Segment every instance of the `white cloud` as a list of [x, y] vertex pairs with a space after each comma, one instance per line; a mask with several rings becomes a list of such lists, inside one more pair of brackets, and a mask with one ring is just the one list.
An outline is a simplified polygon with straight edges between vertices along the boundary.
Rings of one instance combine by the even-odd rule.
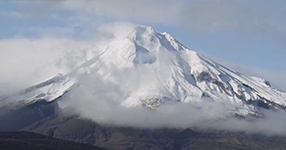
[[33, 28], [35, 27], [27, 28], [33, 32], [37, 32], [41, 38], [32, 39], [32, 38], [17, 37], [12, 39], [0, 40], [0, 58], [1, 62], [0, 67], [1, 72], [0, 77], [0, 95], [6, 92], [10, 92], [31, 86], [32, 85], [52, 77], [60, 73], [67, 73], [93, 57], [95, 52], [106, 46], [109, 41], [109, 39], [120, 35], [130, 30], [134, 24], [123, 22], [119, 22], [112, 24], [104, 24], [98, 27], [94, 27], [94, 30], [90, 33], [85, 34], [94, 34], [92, 40], [86, 40], [78, 41], [66, 38], [58, 38], [69, 34], [73, 34], [73, 30], [69, 28]]
[[108, 36], [113, 37], [119, 37], [123, 35], [123, 36], [127, 34], [126, 33], [130, 32], [130, 31], [137, 25], [129, 22], [116, 22], [114, 23], [106, 23], [100, 26], [98, 29], [100, 31], [103, 33], [104, 33]]
[[[82, 117], [89, 118], [96, 122], [101, 124], [147, 128], [173, 127], [178, 128], [188, 127], [197, 125], [206, 121], [214, 121], [221, 118], [225, 118], [225, 115], [228, 110], [224, 104], [205, 99], [199, 101], [202, 103], [201, 108], [197, 108], [191, 104], [179, 103], [166, 104], [161, 106], [155, 110], [151, 110], [140, 106], [134, 107], [128, 107], [122, 106], [122, 101], [131, 93], [135, 92], [140, 84], [148, 84], [151, 88], [155, 81], [156, 83], [156, 78], [152, 77], [150, 79], [143, 67], [142, 70], [117, 69], [114, 65], [113, 71], [109, 73], [112, 78], [111, 81], [102, 76], [97, 72], [93, 72], [90, 74], [82, 74], [78, 79], [79, 86], [71, 91], [64, 101], [62, 101], [60, 105], [73, 107]], [[102, 65], [98, 65], [102, 67], [105, 67]]]
[[22, 88], [25, 88], [43, 80], [45, 80], [60, 73], [65, 73], [69, 68], [65, 67], [68, 65], [63, 61], [66, 59], [73, 60], [72, 57], [66, 58], [69, 53], [73, 52], [75, 58], [79, 55], [75, 52], [84, 49], [86, 45], [85, 42], [79, 42], [67, 39], [55, 39], [51, 38], [41, 39], [33, 39], [20, 38], [16, 39], [0, 40], [0, 58], [1, 62], [0, 67], [1, 72], [0, 77], [0, 93], [18, 90]]
[[[202, 129], [217, 129], [231, 131], [236, 131], [250, 133], [256, 133], [270, 135], [286, 135], [284, 128], [286, 124], [285, 120], [286, 112], [283, 110], [276, 111], [268, 110], [260, 110], [264, 114], [263, 118], [250, 117], [245, 119], [239, 119], [232, 116], [226, 116], [229, 109], [222, 103], [215, 102], [211, 100], [205, 99], [200, 100], [201, 106], [197, 107], [191, 104], [181, 103], [175, 103], [162, 105], [155, 110], [151, 110], [144, 107], [129, 107], [127, 108], [121, 105], [121, 100], [125, 97], [129, 90], [136, 89], [136, 84], [134, 84], [138, 78], [138, 74], [133, 74], [128, 71], [122, 70], [117, 72], [111, 72], [116, 76], [115, 81], [110, 82], [103, 78], [99, 74], [95, 73], [87, 75], [83, 74], [78, 81], [81, 85], [71, 91], [64, 101], [61, 102], [61, 105], [73, 107], [75, 111], [81, 115], [82, 117], [90, 119], [100, 124], [117, 126], [143, 128], [151, 128], [151, 129], [164, 127], [171, 128], [183, 128], [194, 127]], [[153, 81], [142, 81], [152, 84]]]

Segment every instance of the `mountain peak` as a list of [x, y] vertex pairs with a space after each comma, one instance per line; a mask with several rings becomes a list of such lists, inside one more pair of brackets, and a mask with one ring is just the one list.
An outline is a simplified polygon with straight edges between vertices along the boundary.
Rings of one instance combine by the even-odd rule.
[[138, 25], [140, 26], [136, 26], [134, 30], [139, 33], [147, 32], [150, 33], [155, 33], [155, 31], [153, 27], [145, 25]]
[[[245, 114], [257, 112], [260, 107], [269, 108], [286, 108], [286, 94], [269, 86], [270, 84], [263, 79], [245, 76], [219, 64], [187, 48], [166, 32], [162, 33], [157, 33], [151, 26], [136, 26], [123, 38], [115, 38], [103, 49], [98, 53], [96, 57], [79, 66], [73, 76], [66, 76], [60, 81], [53, 82], [49, 87], [44, 90], [44, 95], [48, 95], [50, 99], [59, 96], [72, 88], [74, 84], [85, 86], [84, 83], [79, 81], [82, 74], [88, 75], [95, 74], [106, 82], [111, 82], [115, 88], [120, 90], [120, 97], [114, 98], [120, 100], [120, 104], [126, 107], [143, 106], [154, 108], [158, 107], [163, 104], [179, 102], [184, 103], [190, 103], [198, 106], [203, 105], [203, 99], [210, 99], [215, 102], [224, 103], [229, 110], [238, 114]], [[38, 97], [44, 99], [47, 97]]]
[[137, 26], [129, 33], [128, 38], [134, 42], [139, 43], [141, 42], [141, 44], [147, 44], [143, 42], [153, 42], [158, 38], [158, 34], [154, 29], [154, 28], [149, 26], [141, 25], [142, 26]]

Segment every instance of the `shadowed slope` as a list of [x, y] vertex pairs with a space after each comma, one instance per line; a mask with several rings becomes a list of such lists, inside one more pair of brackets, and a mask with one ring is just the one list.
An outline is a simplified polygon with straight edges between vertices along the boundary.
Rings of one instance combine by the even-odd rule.
[[71, 116], [59, 114], [41, 121], [23, 129], [24, 130], [31, 131], [42, 134], [51, 136], [57, 138], [90, 144], [113, 150], [140, 150], [144, 149], [153, 150], [178, 150], [182, 149], [186, 150], [215, 149], [220, 150], [237, 149], [244, 150], [255, 149], [259, 150], [282, 149], [286, 146], [286, 138], [276, 136], [268, 137], [263, 135], [253, 134], [247, 134], [239, 132], [232, 132], [213, 130], [206, 130], [204, 131], [196, 129], [170, 129], [166, 128], [158, 129], [142, 129], [127, 127], [117, 127], [100, 125], [89, 120], [84, 119], [77, 116]]
[[96, 147], [78, 143], [56, 139], [34, 133], [28, 132], [0, 132], [0, 149], [3, 150], [105, 150], [102, 148]]

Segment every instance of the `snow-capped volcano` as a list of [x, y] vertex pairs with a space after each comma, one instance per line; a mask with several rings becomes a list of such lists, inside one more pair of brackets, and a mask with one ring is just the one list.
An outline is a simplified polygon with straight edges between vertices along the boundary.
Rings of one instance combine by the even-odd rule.
[[[83, 86], [81, 81], [82, 75], [91, 76], [95, 74], [102, 79], [115, 85], [121, 89], [121, 99], [119, 99], [121, 105], [126, 107], [143, 106], [154, 108], [166, 103], [172, 103], [176, 102], [189, 103], [199, 106], [204, 98], [205, 99], [225, 104], [230, 111], [236, 113], [244, 115], [250, 113], [257, 112], [259, 107], [270, 108], [286, 108], [286, 93], [280, 91], [271, 87], [269, 82], [261, 78], [245, 76], [235, 71], [221, 65], [185, 47], [174, 38], [167, 33], [157, 33], [152, 27], [146, 26], [137, 26], [123, 36], [116, 37], [112, 40], [103, 48], [99, 50], [94, 50], [93, 55], [90, 59], [84, 62], [68, 74], [64, 75], [60, 75], [15, 94], [18, 99], [23, 99], [27, 101], [38, 99], [44, 99], [48, 101], [52, 101], [60, 97], [65, 93], [73, 88]], [[2, 98], [7, 100], [7, 97]]]

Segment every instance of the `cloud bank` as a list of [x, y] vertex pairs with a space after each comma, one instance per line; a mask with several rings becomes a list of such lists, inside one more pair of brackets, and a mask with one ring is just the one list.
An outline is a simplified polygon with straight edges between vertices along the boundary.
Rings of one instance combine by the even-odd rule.
[[[233, 117], [225, 104], [213, 101], [209, 99], [201, 99], [199, 105], [180, 103], [175, 103], [162, 105], [155, 109], [149, 109], [145, 107], [128, 107], [122, 106], [122, 101], [129, 92], [136, 87], [136, 82], [138, 78], [138, 74], [133, 74], [127, 70], [119, 71], [120, 70], [111, 73], [116, 77], [112, 81], [106, 80], [102, 76], [95, 72], [91, 74], [83, 74], [79, 79], [80, 86], [72, 90], [65, 100], [59, 103], [62, 106], [67, 107], [67, 106], [75, 108], [76, 112], [82, 116], [103, 125], [142, 128], [149, 128], [153, 129], [160, 128], [181, 128], [196, 127], [202, 129], [215, 129], [231, 131], [236, 131], [248, 133], [256, 133], [270, 135], [286, 135], [284, 128], [286, 124], [286, 111], [282, 110], [267, 110], [261, 109], [260, 112], [264, 116], [260, 118], [257, 118], [249, 116], [244, 119]], [[146, 80], [147, 84], [153, 84], [152, 80]]]
[[66, 39], [58, 39], [54, 38], [38, 39], [17, 38], [15, 39], [0, 40], [0, 58], [1, 62], [0, 67], [1, 72], [0, 77], [0, 95], [4, 93], [17, 91], [52, 77], [60, 73], [67, 73], [73, 66], [68, 61], [75, 61], [83, 51], [82, 50], [88, 45], [84, 42], [80, 42], [72, 40]]
[[[1, 62], [0, 67], [1, 74], [0, 75], [0, 95], [1, 95], [21, 90], [35, 84], [50, 78], [60, 73], [64, 74], [68, 73], [83, 63], [96, 55], [98, 51], [106, 47], [112, 38], [116, 38], [126, 32], [130, 31], [134, 24], [125, 22], [117, 22], [115, 23], [107, 23], [95, 28], [95, 37], [91, 40], [76, 40], [68, 38], [60, 38], [53, 34], [47, 37], [37, 38], [16, 37], [10, 39], [0, 40], [0, 58]], [[49, 31], [39, 32], [43, 35]]]

